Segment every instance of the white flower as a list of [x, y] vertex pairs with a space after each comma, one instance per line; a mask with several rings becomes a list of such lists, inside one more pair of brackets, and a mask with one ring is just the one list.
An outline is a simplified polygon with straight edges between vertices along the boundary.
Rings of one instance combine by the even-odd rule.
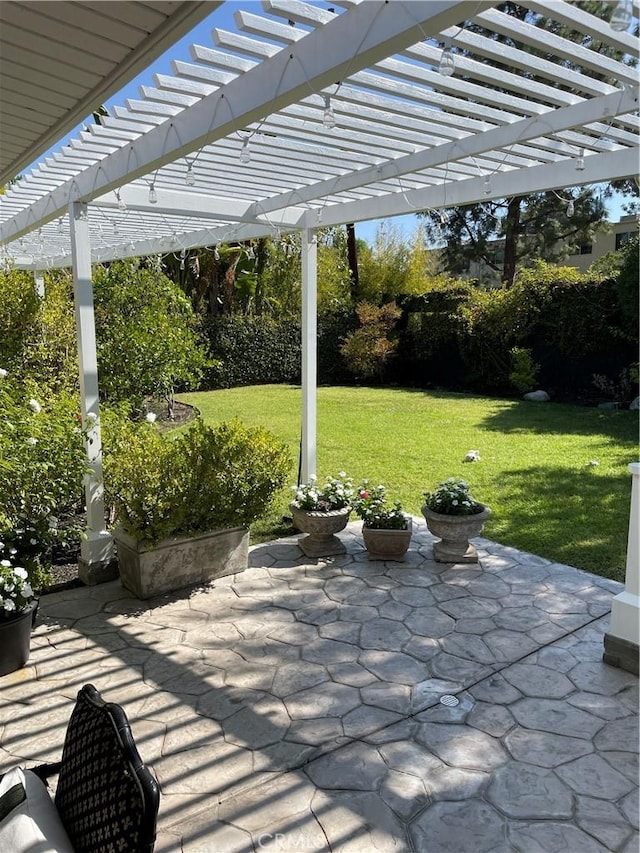
[[0, 566], [5, 567], [11, 567], [11, 563], [9, 560], [5, 559], [4, 558], [1, 562], [0, 560]]
[[4, 600], [3, 605], [5, 611], [8, 612], [13, 611], [16, 609], [16, 605], [12, 599], [9, 598]]
[[86, 415], [86, 420], [90, 421], [91, 422], [95, 422], [99, 419], [98, 418], [97, 414], [93, 412], [88, 412]]
[[30, 584], [27, 582], [23, 584], [22, 591], [22, 595], [26, 598], [30, 598], [34, 596], [33, 590]]
[[156, 413], [150, 412], [146, 414], [146, 421], [151, 424], [155, 422], [157, 417]]
[[23, 580], [27, 579], [28, 575], [27, 571], [22, 567], [15, 567], [14, 570], [15, 575]]
[[28, 404], [32, 411], [37, 414], [41, 412], [41, 407], [38, 401], [33, 398], [31, 398]]
[[38, 441], [37, 438], [33, 437], [29, 437], [27, 440], [27, 444], [31, 446], [35, 446], [36, 445]]
[[0, 380], [5, 379], [8, 374], [8, 372], [6, 369], [2, 368], [0, 368]]

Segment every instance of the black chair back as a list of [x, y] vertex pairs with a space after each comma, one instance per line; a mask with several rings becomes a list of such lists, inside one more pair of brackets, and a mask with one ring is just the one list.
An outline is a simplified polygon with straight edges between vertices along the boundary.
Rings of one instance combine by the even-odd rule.
[[105, 703], [94, 686], [88, 683], [80, 690], [67, 730], [55, 798], [56, 807], [74, 848], [79, 853], [152, 853], [156, 834], [156, 823], [159, 805], [159, 789], [155, 779], [143, 763], [134, 742], [129, 723], [123, 709], [115, 703]]

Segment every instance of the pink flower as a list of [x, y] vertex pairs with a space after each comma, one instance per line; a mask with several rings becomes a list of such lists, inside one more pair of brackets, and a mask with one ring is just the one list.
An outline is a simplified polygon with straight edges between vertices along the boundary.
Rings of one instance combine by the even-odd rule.
[[366, 500], [367, 499], [371, 496], [370, 495], [367, 491], [363, 491], [359, 493], [361, 498]]

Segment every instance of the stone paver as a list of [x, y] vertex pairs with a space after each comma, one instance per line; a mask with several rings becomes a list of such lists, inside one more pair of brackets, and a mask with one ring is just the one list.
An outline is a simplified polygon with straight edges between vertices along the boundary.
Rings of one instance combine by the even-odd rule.
[[[292, 537], [252, 548], [249, 570], [211, 585], [139, 603], [116, 582], [43, 597], [27, 668], [0, 679], [0, 772], [18, 762], [30, 764], [59, 758], [76, 691], [88, 681], [126, 709], [142, 756], [158, 777], [162, 793], [156, 853], [255, 853], [282, 850], [353, 853], [507, 853], [638, 852], [638, 678], [601, 662], [609, 605], [621, 585], [484, 539], [477, 540], [481, 560], [477, 566], [448, 566], [433, 562], [432, 537], [418, 518], [406, 563], [368, 561], [355, 523], [341, 534], [347, 554], [309, 562]], [[444, 695], [455, 696], [456, 705], [439, 701]]]

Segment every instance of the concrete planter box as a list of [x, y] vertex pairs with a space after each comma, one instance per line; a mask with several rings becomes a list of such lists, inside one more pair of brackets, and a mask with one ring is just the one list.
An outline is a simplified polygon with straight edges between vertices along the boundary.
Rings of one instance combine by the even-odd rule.
[[141, 542], [121, 530], [115, 531], [114, 536], [117, 547], [121, 584], [139, 599], [147, 599], [154, 596], [242, 571], [248, 567], [249, 528], [239, 527], [199, 534], [191, 537], [167, 539], [153, 546]]
[[412, 535], [412, 519], [408, 518], [407, 522], [408, 526], [406, 530], [390, 529], [380, 529], [368, 528], [363, 524], [362, 533], [365, 546], [370, 560], [381, 560], [404, 561], [406, 553], [409, 547]]

